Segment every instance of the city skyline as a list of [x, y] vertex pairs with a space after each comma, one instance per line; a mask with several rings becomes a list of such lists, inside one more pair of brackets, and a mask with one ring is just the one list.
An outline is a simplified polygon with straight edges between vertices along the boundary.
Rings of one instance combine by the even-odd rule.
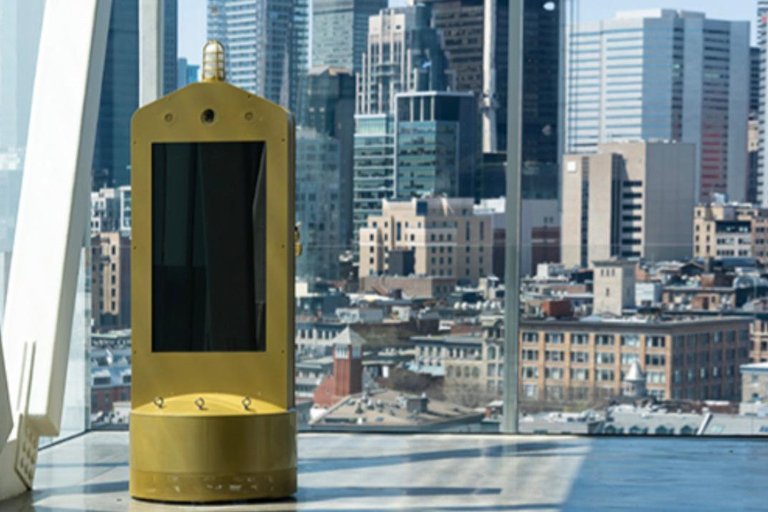
[[[756, 30], [754, 20], [757, 7], [755, 2], [746, 0], [735, 5], [714, 0], [669, 0], [665, 1], [655, 0], [626, 0], [619, 6], [606, 4], [598, 0], [581, 0], [577, 21], [595, 21], [613, 16], [620, 10], [646, 9], [657, 8], [682, 9], [703, 12], [710, 18], [737, 21], [750, 21], [751, 45], [756, 43]], [[202, 46], [207, 39], [206, 22], [207, 0], [185, 0], [179, 9], [178, 39], [179, 43], [179, 57], [186, 57], [191, 64], [200, 64], [202, 53]], [[405, 5], [405, 0], [390, 0], [389, 6]]]

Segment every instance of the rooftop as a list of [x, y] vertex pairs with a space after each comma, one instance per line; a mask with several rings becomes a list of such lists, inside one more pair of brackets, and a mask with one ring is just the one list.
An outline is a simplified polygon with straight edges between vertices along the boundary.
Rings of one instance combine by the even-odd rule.
[[[193, 507], [195, 512], [242, 512], [311, 510], [328, 512], [351, 510], [371, 512], [380, 510], [439, 511], [548, 511], [681, 510], [701, 512], [728, 510], [763, 510], [768, 499], [768, 487], [764, 485], [768, 445], [760, 440], [644, 438], [640, 439], [526, 436], [508, 436], [303, 434], [299, 436], [299, 490], [294, 499], [273, 503], [253, 503], [219, 507]], [[79, 512], [85, 510], [104, 512], [176, 512], [191, 508], [135, 501], [128, 496], [128, 435], [125, 431], [86, 434], [41, 451], [34, 492], [0, 505], [0, 512]]]
[[373, 392], [351, 395], [332, 407], [321, 417], [311, 423], [311, 429], [320, 429], [327, 427], [338, 430], [350, 426], [357, 430], [441, 430], [459, 428], [465, 431], [464, 426], [472, 424], [476, 425], [475, 431], [479, 431], [479, 425], [484, 413], [449, 403], [431, 400], [425, 396], [407, 395], [391, 390], [381, 390]]
[[764, 362], [760, 363], [756, 363], [743, 365], [740, 368], [742, 372], [759, 373], [768, 373], [768, 362]]
[[635, 328], [640, 325], [646, 328], [662, 328], [686, 326], [701, 326], [734, 323], [750, 324], [751, 319], [743, 316], [709, 316], [705, 317], [689, 316], [657, 316], [641, 315], [617, 317], [593, 315], [578, 319], [558, 320], [551, 319], [521, 318], [521, 325], [527, 327], [551, 326], [556, 327], [587, 327], [591, 325], [602, 325], [618, 328], [622, 327]]

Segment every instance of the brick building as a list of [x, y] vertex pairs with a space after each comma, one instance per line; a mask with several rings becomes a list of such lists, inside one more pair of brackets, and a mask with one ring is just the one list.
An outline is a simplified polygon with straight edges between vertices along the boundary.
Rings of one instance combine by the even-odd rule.
[[315, 391], [313, 399], [314, 404], [320, 407], [330, 407], [349, 395], [361, 392], [363, 379], [362, 350], [364, 340], [348, 327], [333, 340], [333, 373], [325, 378]]
[[[634, 317], [612, 318], [589, 317], [581, 320], [542, 320], [522, 319], [520, 326], [520, 345], [521, 397], [522, 401], [570, 404], [602, 400], [621, 395], [624, 378], [636, 361], [647, 378], [646, 387], [648, 395], [661, 399], [716, 400], [740, 401], [741, 397], [739, 366], [750, 361], [750, 318], [735, 317], [681, 318], [674, 319]], [[442, 355], [447, 394], [451, 386], [471, 387], [484, 396], [494, 393], [499, 396], [503, 393], [504, 337], [503, 317], [498, 316], [483, 317], [483, 337], [471, 353], [456, 352], [452, 354], [436, 348], [433, 353]]]
[[442, 277], [475, 284], [481, 278], [492, 274], [493, 246], [493, 236], [490, 216], [475, 213], [472, 199], [429, 198], [404, 201], [384, 200], [381, 214], [368, 216], [366, 227], [360, 228], [360, 258], [359, 277], [383, 275], [395, 275], [390, 256], [394, 252], [413, 251], [412, 265], [398, 269], [397, 274], [404, 275]]

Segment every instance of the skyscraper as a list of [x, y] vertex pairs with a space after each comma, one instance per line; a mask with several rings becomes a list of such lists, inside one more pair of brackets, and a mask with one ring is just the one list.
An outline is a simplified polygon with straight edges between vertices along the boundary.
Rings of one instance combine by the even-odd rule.
[[340, 144], [338, 139], [318, 132], [310, 128], [298, 127], [296, 141], [296, 220], [300, 225], [304, 254], [296, 261], [296, 273], [298, 277], [309, 280], [318, 279], [332, 280], [339, 277], [338, 257], [348, 241], [342, 239], [343, 233], [342, 223], [345, 219], [341, 215], [341, 189], [342, 185]]
[[306, 81], [306, 106], [301, 112], [300, 124], [321, 136], [337, 140], [339, 154], [337, 171], [339, 185], [338, 210], [340, 218], [338, 238], [341, 246], [334, 248], [338, 252], [348, 247], [353, 238], [352, 223], [353, 159], [354, 132], [355, 86], [354, 76], [348, 70], [326, 67], [314, 67], [309, 71]]
[[[93, 185], [94, 191], [106, 186], [120, 186], [130, 184], [130, 120], [139, 105], [139, 13], [138, 0], [113, 0], [108, 36], [93, 162]], [[177, 0], [164, 1], [164, 67], [163, 88], [165, 94], [175, 90], [177, 83]]]
[[430, 25], [430, 11], [427, 6], [420, 4], [411, 6], [382, 9], [378, 15], [369, 18], [368, 42], [366, 51], [363, 55], [362, 70], [357, 76], [357, 96], [356, 109], [358, 115], [390, 113], [394, 111], [394, 95], [399, 92], [435, 90], [444, 90], [446, 86], [445, 67], [445, 56], [437, 33]]
[[299, 79], [306, 71], [308, 48], [308, 9], [306, 0], [208, 0], [207, 32], [210, 39], [217, 39], [223, 43], [227, 52], [226, 67], [227, 81], [238, 87], [249, 91], [288, 108], [296, 108]]
[[453, 92], [426, 91], [420, 92], [398, 93], [395, 97], [395, 178], [397, 197], [404, 198], [444, 195], [451, 197], [473, 198], [476, 190], [476, 174], [479, 157], [479, 134], [476, 97], [470, 92]]
[[312, 7], [312, 13], [313, 17], [312, 62], [313, 67], [326, 66], [359, 72], [361, 68], [361, 58], [366, 49], [369, 19], [387, 6], [387, 0], [314, 0]]
[[425, 91], [439, 91], [445, 89], [445, 57], [436, 32], [430, 25], [429, 8], [422, 4], [411, 6], [383, 9], [378, 15], [370, 17], [367, 49], [362, 58], [362, 70], [356, 77], [355, 156], [353, 204], [355, 233], [364, 225], [369, 215], [379, 213], [383, 199], [391, 198], [396, 194], [394, 164], [394, 123], [395, 95], [400, 92]]
[[[522, 196], [527, 199], [557, 199], [563, 109], [561, 60], [563, 39], [562, 31], [566, 4], [565, 0], [524, 0], [523, 78], [522, 173]], [[485, 134], [484, 149], [490, 153], [505, 152], [507, 141], [508, 31], [508, 0], [424, 0], [432, 9], [432, 24], [437, 30], [446, 53], [448, 81], [455, 90], [475, 92], [479, 105], [490, 104], [494, 107], [492, 134]], [[500, 184], [494, 176], [481, 176], [476, 195], [484, 197], [499, 197], [505, 194], [504, 180]], [[486, 44], [494, 44], [490, 51], [492, 59], [484, 58]], [[489, 24], [484, 23], [486, 15], [493, 21]], [[492, 65], [492, 70], [484, 70], [484, 65]]]
[[759, 47], [750, 47], [750, 77], [749, 81], [750, 85], [749, 98], [749, 115], [750, 119], [757, 119], [758, 117], [760, 97], [760, 74], [761, 52]]
[[293, 0], [293, 10], [291, 30], [292, 43], [291, 45], [289, 78], [290, 94], [288, 108], [297, 115], [303, 109], [306, 98], [306, 75], [309, 69], [309, 44], [310, 24], [309, 0]]
[[164, 10], [163, 13], [163, 52], [164, 56], [163, 83], [163, 93], [168, 94], [178, 88], [177, 64], [178, 50], [178, 0], [163, 1]]
[[709, 201], [715, 193], [726, 193], [731, 200], [743, 201], [747, 190], [747, 123], [749, 104], [749, 23], [706, 19], [703, 13], [668, 10], [651, 10], [633, 12], [621, 12], [613, 19], [579, 24], [572, 28], [568, 42], [567, 89], [567, 150], [573, 153], [592, 152], [599, 143], [626, 140], [662, 140], [688, 142], [697, 145], [696, 200]]
[[768, 110], [768, 0], [758, 0], [756, 25], [757, 29], [757, 45], [760, 60], [759, 67], [758, 114], [758, 133], [757, 178], [757, 202], [768, 207], [768, 132], [768, 118], [767, 120]]

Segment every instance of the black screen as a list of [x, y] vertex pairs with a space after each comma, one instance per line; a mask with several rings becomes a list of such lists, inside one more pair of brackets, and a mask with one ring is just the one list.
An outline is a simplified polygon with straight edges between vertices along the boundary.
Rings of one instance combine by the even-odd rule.
[[152, 154], [152, 297], [153, 352], [194, 352], [265, 351], [266, 296], [265, 291], [266, 195], [265, 149], [263, 143], [247, 142], [219, 143], [176, 143], [154, 144]]

